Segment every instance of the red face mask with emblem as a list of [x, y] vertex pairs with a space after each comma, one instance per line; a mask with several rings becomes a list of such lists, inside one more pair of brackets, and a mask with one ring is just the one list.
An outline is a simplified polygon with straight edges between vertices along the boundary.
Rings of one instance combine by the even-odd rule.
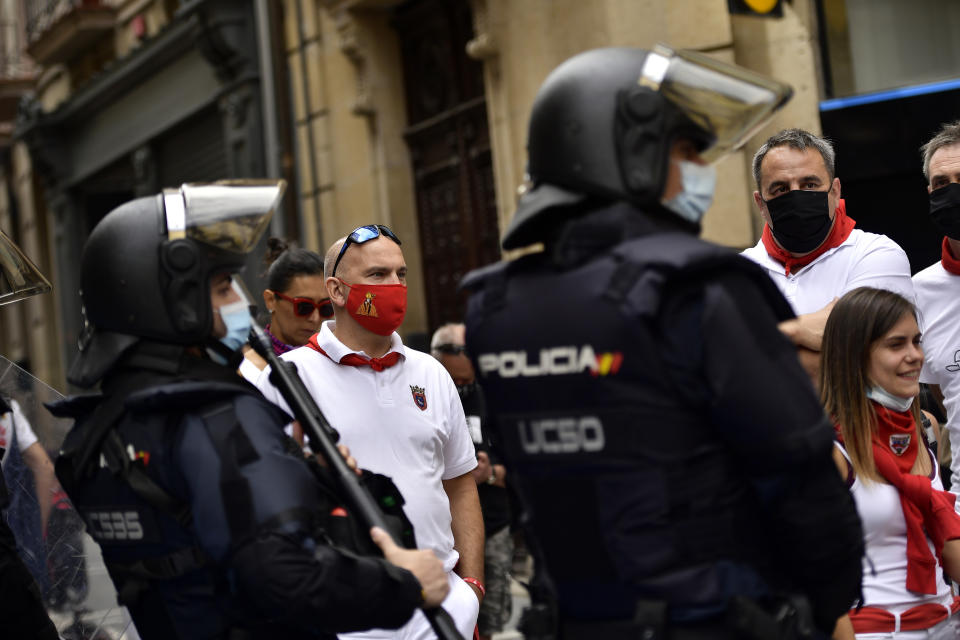
[[346, 304], [346, 309], [351, 317], [364, 328], [378, 335], [389, 336], [399, 327], [404, 318], [407, 305], [407, 287], [403, 284], [378, 285], [364, 284], [351, 284], [341, 280], [339, 281], [350, 288]]

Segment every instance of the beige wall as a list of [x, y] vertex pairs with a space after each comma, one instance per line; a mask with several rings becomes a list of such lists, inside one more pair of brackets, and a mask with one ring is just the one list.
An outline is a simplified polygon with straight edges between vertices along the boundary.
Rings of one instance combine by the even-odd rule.
[[[293, 92], [297, 147], [298, 191], [304, 231], [302, 244], [321, 253], [334, 241], [362, 224], [377, 223], [389, 225], [403, 241], [404, 252], [410, 274], [421, 274], [419, 235], [409, 155], [402, 133], [406, 125], [403, 76], [396, 34], [390, 23], [390, 7], [397, 2], [343, 2], [319, 0], [300, 0], [299, 15], [295, 0], [286, 0], [285, 11], [288, 64]], [[411, 276], [408, 293], [408, 311], [401, 333], [427, 330], [427, 321], [424, 291], [420, 279]], [[301, 54], [307, 69], [304, 82]]]
[[[793, 98], [744, 148], [743, 154], [748, 182], [746, 189], [752, 194], [756, 187], [750, 167], [753, 154], [769, 136], [784, 128], [799, 127], [817, 134], [821, 133], [818, 102], [820, 98], [820, 78], [817, 54], [818, 48], [812, 11], [809, 3], [799, 1], [793, 4], [784, 3], [784, 19], [774, 20], [734, 15], [732, 22], [734, 37], [735, 60], [738, 64], [790, 84], [794, 90]], [[758, 238], [763, 225], [759, 212], [754, 205], [751, 210], [754, 239]]]
[[[504, 229], [512, 216], [526, 161], [525, 143], [528, 116], [539, 85], [554, 67], [579, 51], [604, 46], [637, 46], [649, 48], [661, 40], [679, 48], [693, 48], [789, 82], [796, 94], [786, 109], [743, 150], [718, 163], [718, 186], [714, 203], [704, 220], [704, 237], [739, 249], [754, 244], [760, 232], [759, 216], [753, 206], [750, 161], [753, 152], [771, 132], [791, 125], [819, 131], [816, 41], [808, 25], [813, 21], [808, 0], [785, 4], [785, 18], [778, 20], [730, 16], [725, 0], [470, 0], [475, 18], [475, 38], [468, 44], [468, 54], [483, 62], [500, 229]], [[304, 89], [299, 63], [299, 28], [292, 20], [295, 0], [286, 0], [288, 41], [297, 121], [298, 163], [306, 245], [319, 250], [361, 223], [380, 222], [392, 225], [404, 241], [405, 254], [412, 274], [420, 273], [415, 197], [408, 153], [401, 134], [406, 121], [399, 50], [389, 17], [396, 0], [301, 0], [310, 88]], [[403, 332], [427, 329], [422, 289], [411, 281], [410, 308]], [[309, 125], [313, 131], [312, 160], [316, 164], [320, 185], [308, 169], [306, 129]]]
[[[704, 237], [738, 248], [755, 243], [761, 226], [751, 198], [750, 155], [768, 135], [784, 127], [798, 126], [819, 132], [819, 80], [813, 0], [785, 2], [783, 20], [730, 16], [726, 0], [469, 0], [474, 12], [476, 37], [468, 44], [468, 53], [483, 63], [500, 229], [505, 228], [513, 213], [526, 161], [525, 143], [528, 115], [539, 85], [554, 67], [579, 51], [602, 46], [650, 46], [658, 42], [698, 49], [792, 84], [796, 94], [786, 108], [740, 152], [720, 162], [716, 201], [704, 220]], [[390, 224], [402, 239], [411, 275], [421, 272], [414, 183], [407, 147], [402, 135], [406, 122], [400, 54], [389, 16], [401, 0], [282, 0], [286, 19], [284, 30], [295, 130], [297, 185], [288, 196], [297, 198], [302, 221], [302, 245], [321, 252], [334, 240], [362, 224], [376, 222]], [[38, 376], [62, 387], [62, 365], [58, 363], [54, 324], [56, 297], [49, 295], [0, 309], [0, 347], [14, 359], [29, 354]], [[53, 273], [52, 240], [47, 232], [47, 214], [36, 196], [30, 160], [23, 146], [14, 147], [6, 173], [0, 171], [0, 226], [9, 224], [10, 204], [3, 199], [7, 191], [18, 201], [21, 223], [16, 236], [48, 276]], [[109, 0], [119, 13], [115, 37], [104, 43], [122, 57], [141, 44], [130, 31], [130, 20], [143, 14], [149, 38], [170, 20], [164, 0]], [[52, 110], [84, 81], [88, 63], [82, 60], [44, 70], [37, 83], [42, 108]], [[404, 333], [428, 329], [422, 284], [412, 278]], [[92, 60], [106, 54], [100, 50], [89, 53]]]
[[[27, 356], [27, 346], [25, 334], [25, 317], [23, 305], [14, 303], [0, 306], [0, 354], [13, 361], [19, 361]], [[11, 187], [11, 181], [5, 173], [0, 172], [0, 229], [13, 239], [15, 238], [15, 231], [13, 223], [10, 197]]]
[[[35, 195], [33, 170], [27, 147], [22, 143], [15, 143], [12, 148], [11, 159], [12, 176], [10, 186], [13, 197], [17, 200], [19, 223], [16, 233], [16, 241], [27, 256], [34, 261], [43, 274], [57, 287], [52, 278], [54, 271], [52, 247], [48, 243], [51, 237], [48, 231], [46, 212], [39, 207]], [[25, 342], [33, 375], [60, 390], [65, 390], [65, 375], [60, 361], [56, 301], [55, 293], [51, 292], [32, 297], [15, 305], [22, 308], [23, 327], [19, 339]]]

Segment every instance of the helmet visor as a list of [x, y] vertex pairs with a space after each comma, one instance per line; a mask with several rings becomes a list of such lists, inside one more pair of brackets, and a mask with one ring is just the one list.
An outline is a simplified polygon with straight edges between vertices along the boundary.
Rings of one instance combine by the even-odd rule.
[[35, 265], [20, 249], [20, 248], [0, 230], [0, 305], [11, 303], [19, 300], [51, 290], [51, 284]]
[[700, 53], [689, 51], [675, 51], [664, 45], [658, 45], [645, 60], [639, 83], [657, 90], [697, 126], [714, 139], [701, 153], [704, 159], [713, 162], [744, 145], [793, 94], [789, 86], [737, 66], [721, 62]]
[[187, 237], [202, 243], [235, 253], [246, 254], [253, 249], [264, 232], [285, 190], [286, 184], [284, 180], [231, 180], [205, 184], [184, 184], [177, 190], [164, 190], [164, 203], [168, 236], [170, 240]]

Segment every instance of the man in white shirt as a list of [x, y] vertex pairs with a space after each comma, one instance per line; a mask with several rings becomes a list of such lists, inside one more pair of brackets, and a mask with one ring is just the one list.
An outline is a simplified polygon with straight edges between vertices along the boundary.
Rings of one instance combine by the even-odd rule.
[[[427, 354], [405, 349], [396, 331], [403, 319], [406, 307], [406, 267], [398, 238], [384, 225], [368, 225], [355, 230], [328, 250], [325, 261], [326, 287], [334, 308], [334, 320], [325, 322], [306, 346], [283, 354], [284, 359], [296, 363], [299, 374], [319, 406], [362, 467], [391, 477], [405, 499], [404, 511], [413, 524], [418, 547], [433, 549], [448, 572], [451, 589], [442, 606], [450, 613], [464, 637], [472, 637], [484, 591], [483, 572], [484, 530], [476, 486], [472, 473], [478, 462], [457, 391], [449, 374], [440, 363]], [[432, 638], [426, 618], [419, 612], [400, 630], [375, 630], [345, 635], [351, 638]], [[256, 382], [267, 398], [287, 408], [275, 387], [268, 381], [269, 367]]]
[[781, 330], [798, 346], [802, 362], [812, 375], [817, 371], [822, 332], [834, 300], [855, 288], [866, 286], [894, 291], [914, 302], [909, 262], [905, 253], [892, 239], [855, 228], [855, 221], [846, 215], [845, 202], [841, 198], [841, 185], [835, 170], [835, 152], [830, 142], [801, 129], [786, 129], [769, 138], [753, 157], [753, 171], [757, 186], [753, 196], [765, 223], [760, 241], [742, 254], [764, 268], [793, 307], [799, 319], [782, 324]]
[[[930, 215], [935, 225], [943, 235], [941, 260], [916, 274], [913, 279], [923, 338], [925, 358], [920, 380], [930, 385], [935, 396], [943, 402], [947, 417], [946, 427], [952, 452], [960, 451], [960, 323], [957, 319], [960, 312], [960, 210], [960, 121], [944, 124], [939, 132], [921, 148], [924, 174], [928, 182], [927, 190], [930, 198]], [[960, 488], [960, 464], [953, 462], [951, 478], [953, 492]]]

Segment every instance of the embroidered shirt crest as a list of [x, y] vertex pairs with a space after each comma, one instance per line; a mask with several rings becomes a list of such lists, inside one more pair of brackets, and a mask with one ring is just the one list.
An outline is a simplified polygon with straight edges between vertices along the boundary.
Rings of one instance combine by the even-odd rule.
[[909, 447], [911, 440], [911, 434], [891, 434], [889, 437], [889, 442], [890, 448], [897, 456], [901, 456]]
[[425, 394], [425, 389], [414, 385], [410, 385], [413, 399], [417, 407], [423, 411], [427, 410], [427, 400]]

